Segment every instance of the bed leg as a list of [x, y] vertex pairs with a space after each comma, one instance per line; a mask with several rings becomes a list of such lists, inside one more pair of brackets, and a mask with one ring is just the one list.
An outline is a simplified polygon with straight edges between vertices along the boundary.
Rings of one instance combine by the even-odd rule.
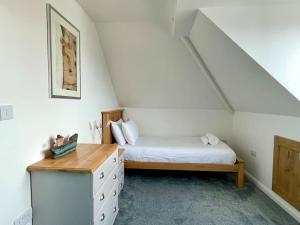
[[238, 170], [236, 180], [236, 184], [239, 189], [243, 188], [244, 186], [244, 161], [239, 159], [238, 162]]

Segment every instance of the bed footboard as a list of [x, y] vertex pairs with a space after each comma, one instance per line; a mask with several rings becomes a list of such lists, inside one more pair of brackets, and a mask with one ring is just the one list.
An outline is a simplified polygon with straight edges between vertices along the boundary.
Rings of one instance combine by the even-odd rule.
[[155, 170], [166, 170], [189, 171], [195, 171], [218, 172], [225, 172], [236, 173], [236, 186], [240, 189], [244, 187], [244, 162], [242, 159], [238, 158], [235, 164], [234, 165], [214, 164], [206, 164], [184, 163], [172, 163], [150, 162], [143, 162], [129, 161], [125, 161], [125, 168], [128, 169]]

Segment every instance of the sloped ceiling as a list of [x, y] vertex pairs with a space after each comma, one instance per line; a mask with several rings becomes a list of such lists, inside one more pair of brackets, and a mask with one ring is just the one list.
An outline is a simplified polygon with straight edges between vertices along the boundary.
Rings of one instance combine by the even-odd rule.
[[100, 39], [110, 71], [116, 94], [121, 105], [127, 107], [160, 108], [187, 108], [210, 109], [224, 109], [223, 105], [206, 79], [202, 74], [194, 61], [179, 39], [172, 37], [170, 30], [172, 30], [172, 19], [176, 6], [176, 0], [77, 0], [81, 5], [96, 22]]
[[209, 19], [199, 10], [190, 35], [191, 40], [213, 75], [217, 83], [219, 84], [230, 103], [237, 111], [278, 114], [294, 116], [300, 116], [300, 105], [298, 100], [282, 86], [265, 70], [259, 65], [245, 52], [223, 32]]
[[221, 29], [225, 33], [260, 65], [265, 69], [282, 85], [297, 98], [300, 100], [300, 48], [300, 2], [296, 3], [276, 4], [271, 5], [246, 7], [242, 6], [236, 7], [218, 7], [201, 9], [201, 11]]
[[248, 7], [253, 5], [284, 4], [281, 0], [180, 0], [77, 0], [93, 19], [96, 23], [101, 42], [110, 71], [117, 96], [121, 105], [127, 107], [160, 108], [188, 108], [211, 109], [224, 109], [224, 101], [220, 101], [219, 97], [213, 89], [187, 50], [178, 38], [184, 35], [189, 35], [192, 43], [201, 57], [230, 105], [237, 111], [277, 114], [293, 116], [300, 116], [300, 106], [298, 100], [272, 77], [267, 69], [258, 64], [248, 53], [249, 49], [241, 48], [241, 41], [247, 40], [231, 38], [218, 27], [219, 22], [214, 22], [195, 8], [202, 7], [238, 6]]
[[300, 0], [177, 0], [177, 4], [176, 9], [174, 15], [174, 35], [178, 37], [184, 36], [188, 35], [191, 29], [198, 10], [200, 8], [207, 8], [224, 7], [245, 6], [247, 7], [252, 6], [256, 6], [261, 7], [269, 5], [273, 5], [275, 4], [280, 6], [284, 5], [288, 3], [296, 3]]
[[212, 109], [224, 109], [224, 107], [207, 81], [205, 77], [200, 73], [199, 69], [187, 51], [179, 40], [171, 37], [170, 33], [162, 29], [157, 25], [149, 23], [132, 22], [130, 23], [104, 23], [98, 24], [98, 28], [101, 41], [109, 67], [116, 93], [119, 101], [122, 106], [130, 107], [159, 108], [189, 108]]

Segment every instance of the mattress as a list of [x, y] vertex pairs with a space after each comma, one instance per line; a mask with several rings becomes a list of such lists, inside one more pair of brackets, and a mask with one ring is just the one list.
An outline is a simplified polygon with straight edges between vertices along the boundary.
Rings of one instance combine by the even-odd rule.
[[218, 145], [213, 146], [209, 145], [205, 145], [201, 142], [200, 137], [140, 137], [137, 141], [135, 145], [126, 145], [121, 147], [125, 149], [125, 160], [131, 161], [146, 162], [158, 162], [181, 163], [221, 164], [234, 164], [236, 161], [236, 154], [228, 145], [221, 141]]

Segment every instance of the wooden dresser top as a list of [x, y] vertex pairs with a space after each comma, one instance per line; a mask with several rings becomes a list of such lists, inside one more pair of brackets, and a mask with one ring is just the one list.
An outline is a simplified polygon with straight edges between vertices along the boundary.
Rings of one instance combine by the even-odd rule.
[[59, 159], [46, 158], [31, 165], [26, 169], [30, 172], [39, 171], [54, 171], [69, 172], [88, 173], [92, 173], [96, 171], [98, 167], [102, 165], [105, 161], [114, 151], [118, 150], [118, 145], [116, 144], [107, 145], [93, 144], [78, 144], [77, 150]]

